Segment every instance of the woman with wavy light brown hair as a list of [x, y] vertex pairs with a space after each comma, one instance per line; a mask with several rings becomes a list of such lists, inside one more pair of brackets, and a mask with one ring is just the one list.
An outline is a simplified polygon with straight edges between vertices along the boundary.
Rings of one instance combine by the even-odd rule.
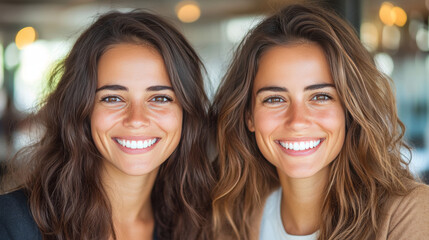
[[416, 182], [407, 167], [407, 162], [401, 152], [410, 148], [403, 141], [404, 127], [398, 118], [390, 79], [376, 69], [372, 58], [362, 45], [352, 28], [338, 16], [322, 7], [301, 5], [291, 5], [264, 20], [249, 33], [240, 45], [215, 97], [211, 111], [219, 154], [215, 164], [218, 182], [213, 192], [214, 230], [219, 236], [235, 239], [298, 239], [340, 240], [347, 239], [425, 239], [429, 234], [429, 187]]
[[211, 209], [210, 192], [213, 182], [212, 170], [205, 154], [206, 140], [204, 128], [207, 124], [208, 101], [204, 91], [199, 57], [180, 33], [169, 23], [157, 15], [142, 11], [133, 11], [128, 13], [112, 12], [101, 16], [80, 36], [69, 54], [51, 78], [53, 90], [34, 117], [34, 121], [42, 127], [42, 136], [37, 143], [21, 152], [17, 157], [19, 168], [29, 170], [26, 175], [20, 175], [22, 182], [19, 190], [0, 196], [0, 239], [207, 239]]

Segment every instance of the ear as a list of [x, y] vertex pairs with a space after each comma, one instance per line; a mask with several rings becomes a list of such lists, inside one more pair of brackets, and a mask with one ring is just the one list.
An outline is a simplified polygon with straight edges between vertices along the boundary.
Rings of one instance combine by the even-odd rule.
[[246, 115], [246, 123], [247, 127], [250, 132], [254, 132], [255, 130], [254, 126], [253, 115], [249, 112], [247, 112]]

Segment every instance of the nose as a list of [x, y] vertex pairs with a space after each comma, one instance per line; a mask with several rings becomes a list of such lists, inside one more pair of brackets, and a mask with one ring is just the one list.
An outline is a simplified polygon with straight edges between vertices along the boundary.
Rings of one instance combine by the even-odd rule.
[[296, 102], [295, 103], [291, 103], [287, 112], [286, 113], [287, 117], [286, 118], [286, 124], [292, 129], [298, 131], [304, 129], [305, 129], [310, 126], [310, 118], [309, 120], [310, 114], [308, 108], [306, 107], [304, 103]]
[[128, 108], [126, 112], [126, 115], [124, 121], [124, 126], [132, 128], [138, 128], [146, 126], [150, 125], [149, 124], [150, 120], [148, 116], [148, 111], [146, 110], [146, 106], [145, 106], [141, 104], [131, 104]]

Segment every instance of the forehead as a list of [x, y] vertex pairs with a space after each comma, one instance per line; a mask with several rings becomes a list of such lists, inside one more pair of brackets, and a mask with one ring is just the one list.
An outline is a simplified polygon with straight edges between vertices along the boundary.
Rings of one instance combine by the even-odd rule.
[[157, 50], [148, 45], [141, 45], [124, 43], [113, 45], [108, 48], [100, 58], [98, 64], [98, 85], [111, 84], [142, 84], [171, 85], [170, 81], [163, 58]]
[[275, 46], [264, 52], [260, 58], [259, 63], [258, 70], [256, 74], [254, 85], [254, 89], [266, 86], [267, 85], [301, 85], [303, 86], [318, 83], [328, 83], [333, 84], [329, 65], [324, 52], [320, 45], [313, 43], [299, 43], [287, 45]]

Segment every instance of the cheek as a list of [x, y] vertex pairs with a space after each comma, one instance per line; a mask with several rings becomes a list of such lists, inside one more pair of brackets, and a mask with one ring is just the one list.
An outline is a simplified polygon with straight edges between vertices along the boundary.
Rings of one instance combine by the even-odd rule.
[[255, 108], [254, 111], [253, 118], [255, 129], [255, 134], [265, 136], [271, 133], [276, 129], [283, 124], [284, 120], [284, 115], [283, 111], [272, 111], [265, 109], [261, 109]]
[[91, 115], [91, 129], [93, 137], [93, 139], [95, 134], [98, 130], [106, 128], [105, 127], [105, 121], [103, 121], [105, 114], [98, 108], [96, 107], [95, 106]]
[[334, 138], [336, 147], [341, 148], [343, 144], [345, 136], [345, 114], [343, 108], [339, 106], [338, 106], [325, 111], [321, 111], [317, 114], [316, 119], [318, 119], [319, 125], [323, 127], [326, 131], [330, 133], [332, 138]]
[[98, 107], [94, 107], [93, 111], [90, 118], [91, 126], [90, 124], [92, 138], [94, 142], [96, 147], [102, 155], [106, 154], [105, 149], [103, 146], [106, 144], [104, 144], [106, 137], [106, 133], [111, 125], [109, 115], [104, 111]]
[[158, 126], [166, 132], [176, 135], [179, 137], [182, 129], [182, 110], [180, 107], [176, 106], [175, 107], [163, 110], [159, 110], [151, 114], [154, 121], [155, 122], [156, 122]]
[[314, 120], [318, 122], [324, 128], [333, 132], [340, 132], [345, 130], [345, 112], [343, 108], [339, 103], [336, 103], [325, 107], [321, 109], [317, 109], [313, 110], [312, 115]]
[[92, 133], [100, 131], [105, 131], [111, 128], [121, 117], [121, 111], [112, 111], [108, 109], [102, 108], [95, 106], [93, 111], [91, 115], [91, 129]]

